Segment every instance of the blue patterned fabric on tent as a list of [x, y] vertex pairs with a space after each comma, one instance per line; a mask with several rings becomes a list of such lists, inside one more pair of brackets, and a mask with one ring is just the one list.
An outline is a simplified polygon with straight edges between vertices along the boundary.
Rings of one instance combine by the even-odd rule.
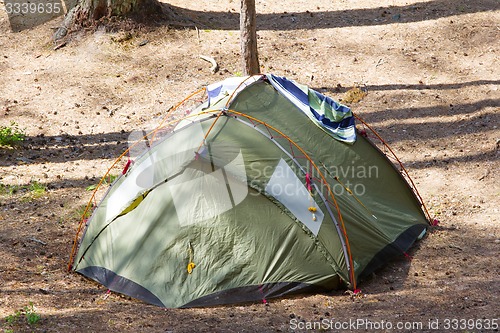
[[355, 120], [350, 108], [337, 102], [330, 98], [321, 94], [314, 90], [282, 77], [270, 74], [266, 77], [274, 87], [308, 116], [311, 120], [331, 134], [336, 139], [348, 143], [354, 143], [356, 139]]

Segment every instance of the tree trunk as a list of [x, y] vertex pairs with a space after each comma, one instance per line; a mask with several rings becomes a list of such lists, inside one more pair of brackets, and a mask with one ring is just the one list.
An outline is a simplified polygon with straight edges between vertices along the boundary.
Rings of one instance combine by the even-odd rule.
[[103, 17], [118, 16], [123, 16], [131, 12], [141, 4], [144, 0], [80, 0], [77, 7], [80, 7], [80, 17], [77, 19], [84, 20], [89, 20], [87, 19], [97, 20]]
[[77, 5], [67, 13], [62, 24], [56, 32], [54, 38], [56, 41], [63, 38], [69, 31], [75, 27], [90, 26], [95, 22], [102, 18], [107, 17], [118, 16], [122, 17], [134, 13], [141, 11], [141, 16], [143, 11], [152, 12], [159, 10], [161, 11], [161, 5], [155, 0], [78, 0]]
[[257, 47], [256, 22], [256, 17], [255, 0], [241, 0], [240, 22], [241, 54], [243, 63], [244, 75], [250, 75], [259, 74], [260, 70]]

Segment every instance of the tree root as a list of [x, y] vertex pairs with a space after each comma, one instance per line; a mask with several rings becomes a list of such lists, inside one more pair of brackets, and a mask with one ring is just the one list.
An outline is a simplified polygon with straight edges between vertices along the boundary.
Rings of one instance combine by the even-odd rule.
[[211, 63], [212, 64], [211, 71], [214, 75], [219, 69], [219, 67], [217, 63], [213, 58], [208, 56], [200, 55], [199, 57], [204, 60]]

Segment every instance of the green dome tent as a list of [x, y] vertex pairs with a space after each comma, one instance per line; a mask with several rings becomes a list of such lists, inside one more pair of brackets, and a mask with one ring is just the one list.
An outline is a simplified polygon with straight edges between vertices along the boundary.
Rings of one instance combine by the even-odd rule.
[[[357, 289], [357, 281], [393, 258], [404, 253], [427, 229], [429, 218], [421, 199], [404, 169], [400, 170], [367, 138], [356, 133], [355, 118], [350, 109], [313, 90], [281, 77], [270, 75], [260, 75], [244, 78], [232, 78], [210, 85], [178, 105], [157, 128], [138, 142], [149, 141], [142, 154], [128, 160], [122, 174], [106, 192], [88, 220], [82, 220], [70, 261], [73, 270], [101, 283], [110, 289], [164, 307], [189, 307], [255, 301], [300, 292], [341, 288]], [[114, 166], [124, 165], [123, 157]]]

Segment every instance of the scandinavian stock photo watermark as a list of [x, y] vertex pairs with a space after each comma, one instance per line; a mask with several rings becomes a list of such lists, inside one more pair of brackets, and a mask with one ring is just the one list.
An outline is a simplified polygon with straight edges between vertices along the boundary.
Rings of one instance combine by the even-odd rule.
[[[304, 167], [300, 167], [293, 162], [290, 167], [296, 175], [300, 175], [309, 177], [317, 190], [328, 195], [328, 189], [336, 196], [343, 195], [348, 193], [360, 197], [366, 194], [366, 186], [364, 181], [368, 179], [375, 179], [379, 178], [379, 168], [375, 165], [356, 165], [353, 160], [350, 165], [331, 165], [327, 166], [324, 164], [312, 166], [308, 161]], [[282, 177], [286, 177], [286, 170], [278, 165], [276, 168], [270, 165], [261, 168], [260, 163], [253, 162], [249, 164], [249, 168], [252, 172], [253, 178], [248, 180], [250, 185], [257, 183], [261, 178], [268, 179], [273, 176]], [[288, 195], [294, 195], [299, 189], [291, 182], [284, 185], [277, 184], [278, 188], [274, 188], [273, 193], [282, 193]], [[327, 184], [324, 179], [333, 180]]]
[[[368, 191], [367, 186], [380, 176], [378, 165], [358, 164], [356, 160], [325, 163], [313, 160], [308, 157], [293, 157], [284, 151], [256, 159], [254, 154], [264, 147], [241, 147], [238, 141], [223, 140], [207, 142], [205, 130], [200, 122], [181, 121], [170, 129], [163, 132], [141, 130], [132, 132], [129, 137], [130, 159], [141, 162], [129, 172], [125, 184], [131, 197], [157, 186], [163, 186], [173, 201], [174, 205], [183, 218], [178, 222], [183, 226], [201, 223], [234, 208], [250, 196], [266, 196], [278, 201], [309, 228], [316, 235], [329, 208], [324, 206], [336, 197], [342, 196], [351, 197], [364, 207], [363, 197]], [[193, 196], [197, 196], [197, 201], [200, 207], [195, 215], [191, 206], [187, 204]], [[168, 137], [168, 145], [155, 145], [159, 141]]]
[[[265, 188], [265, 183], [274, 178], [283, 179], [284, 181], [272, 183], [272, 187], [267, 189], [271, 193], [290, 196], [302, 196], [304, 191], [323, 193], [326, 196], [352, 195], [358, 197], [364, 196], [367, 192], [366, 181], [370, 179], [376, 179], [380, 177], [378, 165], [359, 165], [354, 161], [340, 165], [319, 163], [314, 164], [309, 160], [298, 161], [290, 158], [285, 164], [266, 161], [256, 161], [246, 162], [240, 148], [227, 143], [219, 146], [214, 144], [200, 145], [204, 135], [200, 127], [200, 135], [191, 135], [181, 142], [182, 147], [170, 147], [172, 151], [159, 154], [149, 151], [149, 145], [144, 143], [137, 145], [136, 141], [144, 136], [145, 131], [138, 131], [132, 132], [129, 138], [132, 155], [139, 157], [142, 152], [146, 152], [146, 158], [150, 160], [149, 164], [152, 168], [163, 167], [174, 169], [194, 158], [210, 163], [213, 168], [202, 177], [214, 177], [221, 169], [225, 176], [219, 179], [223, 181], [233, 190], [244, 190], [244, 195], [260, 195], [260, 192], [250, 192], [240, 186], [232, 186], [234, 182], [245, 182], [254, 189]], [[148, 168], [148, 174], [138, 178], [138, 186], [148, 188], [155, 182], [152, 178], [156, 174]], [[229, 160], [222, 162], [219, 156], [230, 156]], [[231, 193], [240, 197], [242, 193]]]

